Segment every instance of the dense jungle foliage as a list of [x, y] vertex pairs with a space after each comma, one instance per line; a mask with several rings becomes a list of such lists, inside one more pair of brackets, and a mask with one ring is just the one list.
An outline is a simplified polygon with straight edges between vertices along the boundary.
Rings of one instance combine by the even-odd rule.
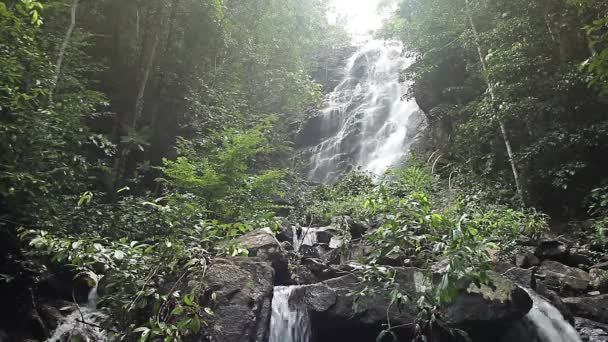
[[[512, 249], [514, 241], [522, 236], [534, 239], [547, 230], [550, 220], [543, 210], [561, 219], [594, 217], [598, 240], [608, 244], [608, 179], [605, 172], [608, 143], [608, 3], [601, 0], [518, 1], [508, 0], [403, 0], [382, 33], [402, 40], [416, 60], [402, 75], [416, 83], [411, 93], [428, 115], [431, 130], [443, 131], [430, 143], [437, 152], [413, 158], [407, 167], [390, 171], [378, 181], [355, 171], [334, 185], [309, 185], [290, 160], [294, 128], [322, 99], [321, 85], [313, 80], [325, 60], [350, 43], [342, 28], [327, 24], [325, 0], [1, 0], [0, 11], [0, 290], [35, 283], [35, 275], [44, 271], [30, 260], [72, 265], [78, 274], [90, 272], [102, 263], [111, 274], [110, 293], [102, 298], [102, 306], [109, 310], [108, 332], [124, 340], [182, 341], [205, 333], [206, 319], [214, 315], [213, 308], [195, 300], [201, 288], [185, 294], [167, 285], [204, 272], [214, 257], [248, 255], [233, 239], [257, 228], [269, 228], [278, 234], [282, 222], [277, 212], [289, 207], [289, 221], [307, 226], [345, 216], [378, 224], [376, 229], [361, 238], [373, 246], [373, 253], [360, 260], [362, 279], [381, 277], [390, 287], [390, 274], [378, 264], [398, 251], [411, 256], [429, 251], [445, 256], [450, 268], [431, 297], [419, 299], [421, 310], [452, 299], [457, 281], [465, 278], [483, 282], [491, 251]], [[353, 237], [344, 231], [345, 250]], [[409, 300], [395, 291], [392, 300]], [[14, 236], [22, 241], [15, 251]]]

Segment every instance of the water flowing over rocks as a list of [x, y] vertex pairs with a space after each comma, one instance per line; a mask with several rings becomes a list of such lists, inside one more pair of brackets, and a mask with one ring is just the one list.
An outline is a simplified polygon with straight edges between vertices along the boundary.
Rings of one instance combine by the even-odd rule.
[[309, 159], [309, 178], [314, 181], [326, 183], [335, 181], [344, 173], [357, 168], [379, 175], [389, 168], [402, 162], [424, 123], [423, 116], [414, 100], [401, 101], [406, 89], [399, 81], [399, 73], [408, 61], [402, 55], [402, 46], [399, 42], [370, 39], [356, 48], [355, 52], [347, 60], [343, 70], [341, 82], [326, 96], [324, 109], [303, 124], [296, 138], [296, 142], [305, 159]]

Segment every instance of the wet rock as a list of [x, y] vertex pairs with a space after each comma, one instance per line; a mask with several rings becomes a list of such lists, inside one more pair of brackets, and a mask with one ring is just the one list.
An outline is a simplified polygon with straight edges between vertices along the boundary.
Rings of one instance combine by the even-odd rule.
[[[193, 278], [188, 281], [188, 290], [203, 283], [206, 288], [205, 294], [200, 298], [200, 305], [210, 306], [215, 314], [207, 319], [208, 325], [206, 338], [210, 341], [217, 342], [234, 342], [249, 341], [256, 342], [267, 341], [267, 327], [270, 320], [272, 292], [274, 284], [274, 270], [269, 264], [258, 259], [248, 258], [228, 258], [226, 259], [215, 259], [207, 271], [205, 279]], [[215, 301], [208, 300], [214, 293]]]
[[493, 264], [493, 270], [511, 281], [516, 284], [525, 288], [533, 289], [535, 286], [534, 272], [532, 270], [528, 269], [519, 268], [507, 263], [497, 262]]
[[578, 316], [602, 323], [608, 323], [608, 295], [599, 295], [601, 296], [587, 297], [572, 297], [563, 299], [564, 303], [568, 306], [575, 316]]
[[564, 303], [562, 299], [556, 292], [549, 289], [541, 282], [536, 284], [536, 287], [535, 291], [546, 299], [556, 308], [560, 311], [566, 321], [573, 323], [574, 317], [571, 311], [568, 306]]
[[[418, 310], [416, 306], [416, 298], [422, 295], [427, 295], [432, 288], [431, 281], [422, 270], [414, 268], [398, 268], [395, 279], [396, 285], [401, 293], [405, 293], [412, 299], [410, 304], [406, 304], [398, 308], [394, 305], [389, 305], [389, 294], [380, 283], [361, 283], [356, 277], [349, 275], [312, 285], [301, 287], [298, 291], [300, 300], [308, 306], [310, 310], [329, 319], [356, 320], [362, 324], [378, 324], [386, 321], [388, 307], [392, 324], [407, 324], [415, 321]], [[491, 284], [478, 287], [472, 283], [461, 287], [460, 292], [453, 302], [440, 308], [440, 313], [442, 320], [451, 327], [463, 327], [475, 324], [481, 324], [516, 319], [523, 317], [531, 307], [532, 301], [524, 290], [503, 277], [493, 274]], [[371, 290], [366, 296], [353, 295], [365, 289]]]
[[570, 266], [576, 267], [580, 267], [580, 265], [588, 266], [592, 265], [591, 256], [588, 251], [583, 249], [571, 248], [568, 255], [566, 259], [566, 263]]
[[302, 245], [299, 250], [298, 252], [302, 258], [318, 258], [320, 257], [318, 249], [314, 246], [304, 245]]
[[287, 254], [273, 234], [269, 229], [258, 229], [241, 236], [236, 241], [237, 244], [246, 248], [249, 252], [249, 257], [256, 257], [269, 262], [275, 270], [278, 278], [284, 280], [288, 278], [288, 258]]
[[59, 309], [47, 303], [41, 303], [38, 310], [40, 315], [43, 319], [45, 324], [48, 328], [52, 330], [57, 328], [58, 324], [64, 317], [64, 316]]
[[607, 261], [605, 262], [604, 262], [591, 266], [592, 269], [597, 269], [608, 270], [608, 261]]
[[62, 267], [58, 270], [52, 271], [43, 278], [38, 286], [41, 294], [47, 297], [58, 297], [65, 300], [71, 301], [75, 299], [78, 302], [84, 302], [87, 300], [89, 292], [93, 289], [97, 281], [97, 276], [91, 272], [80, 272], [75, 269], [67, 267]]
[[396, 267], [405, 265], [404, 264], [406, 258], [404, 254], [400, 252], [393, 252], [386, 255], [379, 257], [377, 262], [381, 265], [396, 266]]
[[539, 275], [544, 276], [543, 282], [550, 288], [556, 289], [561, 293], [581, 293], [586, 291], [589, 285], [591, 279], [589, 273], [577, 268], [567, 266], [555, 261], [545, 260], [541, 265], [538, 271]]
[[547, 260], [564, 261], [568, 256], [568, 249], [567, 245], [560, 241], [556, 240], [544, 240], [546, 241], [541, 241], [535, 251], [535, 255], [542, 260]]
[[328, 226], [326, 227], [322, 227], [315, 229], [316, 236], [316, 240], [320, 243], [324, 243], [329, 244], [332, 238], [340, 233], [336, 226]]
[[490, 284], [478, 286], [472, 283], [465, 289], [462, 289], [453, 302], [441, 309], [441, 316], [444, 321], [452, 327], [462, 327], [516, 320], [522, 317], [529, 311], [532, 306], [532, 301], [527, 293], [521, 288], [509, 280], [496, 274], [492, 275]]
[[589, 274], [591, 279], [590, 283], [591, 287], [603, 293], [608, 292], [608, 271], [595, 268], [591, 268]]
[[347, 221], [350, 234], [353, 239], [357, 239], [361, 238], [364, 234], [372, 229], [371, 225], [370, 223], [365, 221], [355, 220], [351, 218], [350, 217]]
[[35, 309], [31, 309], [25, 317], [21, 330], [22, 331], [27, 332], [29, 336], [35, 339], [40, 340], [46, 340], [50, 336], [49, 331], [43, 320], [39, 314]]
[[524, 252], [526, 253], [518, 254], [515, 258], [515, 265], [521, 268], [529, 268], [531, 267], [540, 265], [540, 260], [533, 253], [529, 252]]
[[575, 329], [579, 332], [581, 339], [585, 342], [608, 342], [608, 325], [596, 322], [580, 317], [575, 317]]
[[284, 242], [293, 243], [294, 236], [295, 226], [292, 226], [289, 221], [285, 218], [283, 218], [283, 221], [280, 228], [280, 231], [277, 235], [277, 240], [281, 242]]

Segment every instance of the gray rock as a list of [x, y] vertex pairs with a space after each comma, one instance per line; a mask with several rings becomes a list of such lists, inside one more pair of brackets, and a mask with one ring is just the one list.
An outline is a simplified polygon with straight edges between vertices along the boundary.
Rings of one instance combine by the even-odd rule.
[[316, 240], [320, 243], [324, 243], [329, 244], [331, 240], [334, 236], [339, 235], [339, 230], [334, 226], [327, 226], [325, 227], [321, 227], [314, 230], [316, 234]]
[[530, 252], [525, 252], [527, 253], [518, 254], [515, 259], [515, 263], [517, 267], [524, 268], [529, 268], [531, 267], [540, 265], [540, 260], [534, 254]]
[[591, 268], [589, 274], [591, 279], [590, 284], [592, 288], [598, 290], [603, 293], [608, 292], [608, 271], [596, 268]]
[[[210, 306], [215, 315], [205, 318], [209, 325], [206, 331], [208, 341], [225, 342], [239, 342], [244, 341], [261, 342], [267, 339], [267, 327], [270, 319], [272, 294], [274, 283], [274, 272], [268, 263], [249, 258], [230, 258], [228, 259], [215, 259], [207, 271], [205, 279], [193, 278], [188, 281], [188, 288], [204, 284], [206, 288], [205, 295], [200, 299], [201, 305]], [[215, 300], [209, 303], [205, 302], [205, 298], [210, 298], [214, 293]]]
[[535, 251], [535, 255], [542, 260], [549, 260], [562, 261], [566, 259], [568, 255], [568, 247], [563, 242], [556, 240], [544, 240], [546, 241], [541, 241]]
[[607, 261], [605, 262], [604, 262], [591, 266], [592, 269], [597, 269], [608, 270], [608, 261]]
[[589, 254], [587, 250], [581, 249], [571, 248], [569, 254], [566, 259], [568, 265], [576, 267], [580, 265], [589, 266], [592, 264], [591, 257]]
[[516, 284], [525, 288], [533, 289], [535, 286], [534, 272], [530, 269], [525, 269], [517, 267], [507, 263], [499, 262], [493, 263], [493, 270], [498, 273], [510, 280]]
[[44, 321], [36, 310], [32, 309], [27, 313], [23, 322], [22, 331], [26, 332], [32, 337], [38, 340], [45, 340], [50, 336], [48, 328], [45, 324]]
[[[308, 306], [311, 311], [325, 315], [329, 319], [341, 319], [346, 320], [355, 319], [362, 324], [378, 324], [386, 321], [388, 308], [392, 324], [407, 324], [414, 321], [418, 312], [415, 301], [422, 295], [428, 295], [432, 288], [431, 281], [423, 270], [415, 268], [396, 268], [395, 282], [400, 292], [408, 295], [411, 301], [398, 309], [396, 305], [389, 305], [389, 295], [384, 287], [378, 283], [361, 283], [356, 277], [349, 275], [312, 285], [304, 286], [299, 289], [297, 298]], [[452, 303], [442, 306], [439, 312], [443, 321], [450, 327], [462, 327], [477, 323], [492, 323], [521, 318], [528, 312], [532, 305], [532, 301], [525, 291], [505, 278], [492, 273], [492, 284], [479, 287], [473, 284], [462, 286], [459, 294]], [[366, 289], [371, 291], [364, 296], [352, 295]]]
[[280, 242], [284, 242], [293, 243], [294, 234], [295, 228], [295, 226], [292, 226], [289, 221], [285, 218], [283, 218], [283, 221], [280, 230], [279, 234], [277, 234], [277, 238]]
[[277, 273], [277, 277], [284, 280], [288, 277], [288, 257], [287, 253], [269, 229], [264, 228], [252, 231], [240, 237], [236, 241], [237, 244], [246, 248], [249, 252], [249, 257], [256, 257], [266, 261], [270, 262]]
[[580, 317], [575, 317], [575, 328], [579, 333], [583, 341], [588, 342], [608, 342], [608, 325], [596, 322]]
[[558, 289], [560, 293], [578, 293], [585, 292], [589, 286], [591, 278], [590, 278], [589, 273], [577, 268], [567, 266], [555, 261], [545, 260], [537, 272], [545, 277], [544, 282], [550, 288]]
[[608, 295], [599, 295], [601, 296], [587, 297], [576, 297], [564, 298], [563, 302], [568, 306], [575, 316], [578, 316], [602, 323], [608, 323]]
[[58, 308], [46, 303], [39, 304], [38, 310], [45, 323], [48, 328], [52, 330], [57, 328], [58, 324], [64, 317]]

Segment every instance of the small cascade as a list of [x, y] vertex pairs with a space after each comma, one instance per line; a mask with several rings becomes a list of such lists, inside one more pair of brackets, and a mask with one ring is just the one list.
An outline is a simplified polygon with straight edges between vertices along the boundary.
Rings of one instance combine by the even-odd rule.
[[269, 342], [309, 342], [311, 335], [311, 326], [309, 314], [305, 307], [297, 304], [290, 300], [295, 289], [297, 289], [297, 286], [278, 286], [274, 288], [272, 304], [272, 310], [270, 328], [270, 337]]
[[301, 228], [301, 233], [298, 237], [298, 232], [296, 227], [292, 227], [293, 233], [293, 246], [295, 251], [299, 251], [302, 245], [314, 246], [317, 242], [317, 232], [316, 228], [309, 227], [307, 228]]
[[528, 292], [534, 303], [533, 307], [525, 318], [531, 325], [536, 334], [539, 342], [580, 342], [582, 341], [574, 327], [566, 321], [560, 311], [543, 298], [531, 291]]
[[89, 291], [87, 302], [79, 306], [79, 308], [61, 321], [51, 337], [46, 342], [59, 342], [68, 340], [72, 337], [79, 336], [80, 340], [100, 342], [104, 342], [108, 340], [105, 330], [97, 327], [107, 319], [107, 315], [97, 309], [98, 287], [99, 279], [96, 279], [96, 285]]

